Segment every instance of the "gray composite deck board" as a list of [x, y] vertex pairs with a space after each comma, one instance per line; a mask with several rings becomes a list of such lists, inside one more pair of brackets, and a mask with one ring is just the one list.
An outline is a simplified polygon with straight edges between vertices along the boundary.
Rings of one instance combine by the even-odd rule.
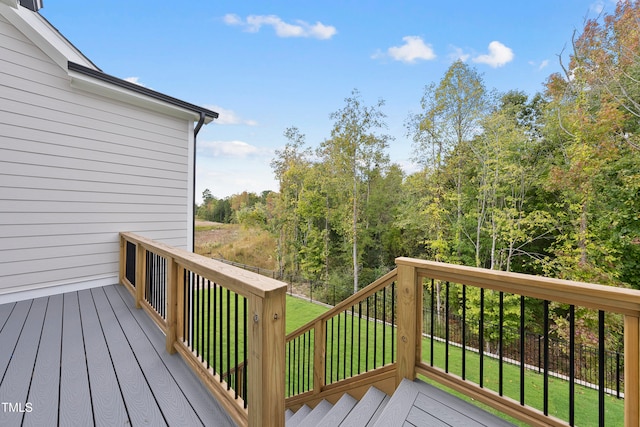
[[42, 333], [38, 348], [37, 358], [33, 370], [27, 402], [31, 403], [33, 410], [24, 414], [23, 427], [36, 427], [46, 425], [53, 420], [57, 420], [58, 412], [60, 376], [60, 368], [63, 298], [62, 294], [48, 297], [48, 300]]
[[[0, 408], [0, 423], [1, 427], [60, 425], [120, 425], [231, 426], [235, 424], [177, 354], [169, 355], [164, 348], [164, 335], [143, 311], [134, 308], [133, 299], [122, 286], [116, 285], [0, 305], [0, 401], [21, 405], [19, 411], [5, 411]], [[31, 409], [25, 411], [27, 401]]]
[[[131, 315], [124, 302], [116, 292], [109, 292], [114, 297], [109, 299], [115, 315], [127, 337], [132, 350], [137, 359], [141, 369], [146, 378], [165, 419], [169, 425], [201, 425], [202, 421], [198, 417], [195, 411], [190, 405], [173, 379], [169, 372], [135, 319]], [[95, 292], [101, 292], [104, 290], [100, 289]]]
[[58, 421], [60, 425], [75, 425], [90, 426], [94, 425], [88, 374], [85, 353], [84, 339], [81, 322], [79, 303], [77, 293], [64, 293], [63, 312], [62, 347], [60, 373], [60, 392]]
[[386, 395], [387, 394], [372, 386], [344, 420], [340, 426], [357, 427], [363, 427], [369, 425], [372, 419], [377, 412], [380, 406], [384, 404]]
[[92, 293], [103, 329], [116, 374], [119, 380], [120, 388], [127, 407], [129, 416], [133, 425], [167, 425], [144, 375], [141, 371], [135, 356], [103, 290], [98, 288]]
[[165, 336], [146, 313], [133, 307], [132, 297], [123, 286], [111, 286], [104, 288], [106, 293], [113, 299], [115, 294], [119, 295], [132, 315], [145, 332], [155, 350], [172, 375], [174, 379], [181, 389], [185, 397], [198, 414], [204, 425], [226, 427], [235, 425], [228, 415], [211, 396], [209, 392], [197, 378], [190, 368], [183, 362], [177, 353], [170, 354], [165, 351]]
[[96, 426], [111, 426], [127, 424], [129, 419], [116, 374], [113, 369], [113, 365], [98, 316], [91, 291], [83, 290], [78, 293], [80, 304], [81, 315], [86, 347], [86, 353], [94, 416]]
[[473, 426], [502, 427], [512, 426], [512, 424], [481, 409], [467, 402], [419, 380], [411, 381], [404, 379], [388, 403], [385, 409], [374, 426], [403, 426], [407, 425], [420, 426]]
[[16, 346], [30, 307], [31, 305], [31, 301], [22, 301], [15, 304], [14, 305], [9, 318], [8, 318], [0, 332], [0, 341], [3, 345], [0, 345], [0, 380], [3, 379], [14, 352]]
[[[18, 341], [15, 346], [14, 355], [9, 362], [0, 387], [0, 402], [7, 402], [25, 405], [29, 390], [29, 382], [25, 380], [25, 372], [30, 373], [33, 369], [37, 353], [39, 340], [41, 335], [47, 301], [46, 299], [38, 299], [33, 301], [29, 311]], [[13, 412], [8, 412], [3, 410], [0, 425], [19, 424], [22, 420], [23, 414], [20, 410]]]
[[335, 427], [339, 426], [342, 421], [347, 417], [349, 413], [357, 403], [357, 400], [347, 393], [345, 393], [336, 403], [333, 407], [326, 415], [318, 424], [324, 427]]

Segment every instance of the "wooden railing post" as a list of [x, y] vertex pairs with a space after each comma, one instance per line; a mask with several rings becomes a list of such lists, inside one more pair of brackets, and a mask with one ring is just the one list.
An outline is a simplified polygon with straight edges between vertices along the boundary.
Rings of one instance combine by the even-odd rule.
[[254, 294], [249, 297], [248, 321], [251, 326], [248, 339], [248, 385], [247, 396], [249, 408], [248, 418], [250, 427], [256, 427], [267, 423], [271, 426], [284, 427], [285, 403], [285, 304], [286, 288], [282, 287], [265, 293], [264, 299]]
[[325, 321], [321, 319], [315, 322], [314, 331], [314, 357], [313, 390], [314, 394], [320, 393], [325, 385], [326, 380], [325, 375], [326, 370], [325, 365], [326, 361], [325, 357], [326, 351], [326, 334]]
[[625, 400], [624, 406], [625, 416], [625, 427], [638, 427], [640, 424], [640, 327], [640, 318], [632, 316], [625, 315], [624, 320], [624, 378]]
[[124, 285], [124, 281], [126, 269], [126, 240], [121, 234], [119, 237], [119, 244], [120, 248], [119, 253], [119, 283]]
[[136, 308], [141, 308], [141, 302], [144, 298], [144, 293], [146, 277], [146, 250], [139, 242], [136, 246], [136, 257], [135, 300]]
[[412, 380], [416, 378], [416, 361], [421, 359], [421, 340], [419, 336], [421, 332], [422, 306], [422, 287], [418, 277], [417, 270], [414, 266], [398, 264], [397, 299], [397, 354], [396, 387], [405, 378]]
[[167, 258], [167, 271], [166, 302], [167, 306], [166, 313], [166, 351], [170, 354], [175, 353], [176, 330], [177, 324], [176, 320], [177, 314], [177, 302], [178, 298], [177, 294], [178, 290], [178, 266], [173, 258]]

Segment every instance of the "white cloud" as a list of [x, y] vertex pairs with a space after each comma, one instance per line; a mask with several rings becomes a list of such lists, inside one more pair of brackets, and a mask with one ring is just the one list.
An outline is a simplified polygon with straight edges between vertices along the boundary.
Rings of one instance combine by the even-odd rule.
[[513, 60], [514, 56], [512, 49], [497, 41], [492, 41], [488, 47], [489, 53], [477, 56], [473, 60], [474, 62], [486, 64], [494, 68], [500, 67]]
[[465, 62], [469, 59], [470, 55], [470, 54], [464, 52], [463, 49], [455, 46], [450, 46], [450, 47], [452, 51], [453, 52], [448, 55], [449, 59], [453, 62], [460, 60], [460, 61]]
[[531, 66], [536, 68], [539, 71], [543, 70], [545, 68], [549, 65], [549, 60], [546, 59], [538, 63], [534, 61], [530, 61], [528, 62]]
[[[391, 57], [392, 59], [406, 63], [414, 63], [418, 60], [431, 60], [437, 58], [430, 44], [425, 44], [421, 37], [417, 36], [406, 36], [402, 39], [405, 43], [400, 46], [393, 46], [387, 49], [387, 55]], [[386, 56], [382, 52], [378, 51], [371, 57], [375, 59]]]
[[258, 125], [257, 121], [241, 118], [237, 113], [232, 110], [226, 109], [222, 107], [215, 105], [209, 105], [205, 107], [216, 112], [219, 113], [219, 118], [215, 120], [215, 124], [226, 125], [240, 125], [256, 126]]
[[209, 154], [218, 157], [243, 158], [257, 156], [271, 156], [272, 154], [271, 150], [257, 147], [242, 141], [235, 140], [231, 141], [208, 141], [198, 142], [198, 149], [206, 154]]
[[145, 87], [146, 87], [144, 84], [139, 81], [139, 77], [129, 77], [122, 79], [128, 82], [133, 83], [140, 86]]
[[338, 33], [335, 27], [318, 22], [311, 24], [301, 20], [297, 20], [293, 23], [284, 22], [281, 18], [276, 15], [250, 15], [244, 20], [237, 15], [233, 14], [226, 14], [223, 19], [226, 24], [236, 26], [241, 26], [248, 32], [257, 32], [264, 26], [270, 26], [274, 28], [277, 36], [282, 37], [307, 37], [319, 39], [329, 39]]

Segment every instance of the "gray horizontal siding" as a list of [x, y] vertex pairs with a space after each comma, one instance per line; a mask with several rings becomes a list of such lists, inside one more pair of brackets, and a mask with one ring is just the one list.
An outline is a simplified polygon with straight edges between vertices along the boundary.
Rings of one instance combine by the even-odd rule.
[[188, 154], [189, 122], [71, 88], [66, 70], [61, 69], [27, 38], [0, 17], [0, 294], [112, 276], [118, 272], [119, 231], [133, 231], [178, 247], [185, 247], [187, 243], [189, 187]]

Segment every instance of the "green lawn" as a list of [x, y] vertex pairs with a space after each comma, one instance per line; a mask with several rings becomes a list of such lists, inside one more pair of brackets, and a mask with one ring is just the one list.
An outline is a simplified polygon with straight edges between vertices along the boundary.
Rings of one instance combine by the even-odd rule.
[[[339, 316], [340, 330], [337, 317], [328, 324], [328, 335], [334, 337], [327, 342], [326, 355], [334, 376], [327, 383], [358, 373], [358, 365], [363, 372], [366, 358], [371, 366], [373, 356], [377, 359], [376, 366], [380, 366], [382, 354], [382, 335], [385, 328], [385, 361], [391, 361], [391, 340], [390, 327], [343, 313]], [[204, 325], [209, 324], [209, 340], [211, 348], [223, 348], [221, 352], [211, 351], [211, 359], [206, 342], [203, 348], [205, 357], [212, 363], [215, 356], [217, 372], [226, 372], [229, 366], [235, 366], [235, 328], [232, 323], [235, 316], [235, 296], [231, 293], [229, 316], [231, 320], [230, 336], [230, 365], [228, 365], [226, 348], [228, 337], [225, 329], [221, 330], [221, 324], [226, 327], [227, 291], [216, 294], [216, 307], [222, 307], [224, 314], [214, 319], [203, 318]], [[312, 388], [313, 368], [312, 364], [313, 334], [309, 333], [297, 343], [293, 372], [287, 372], [287, 377], [292, 376], [294, 383], [290, 385], [287, 379], [286, 389], [295, 392]], [[327, 307], [287, 295], [286, 332], [289, 333], [327, 311]], [[598, 391], [575, 385], [575, 423], [581, 426], [598, 425]], [[549, 377], [549, 414], [568, 421], [568, 400], [569, 390], [568, 381]], [[525, 401], [527, 405], [543, 410], [543, 376], [537, 372], [525, 370]], [[519, 401], [520, 379], [519, 367], [503, 363], [503, 394]], [[624, 425], [624, 400], [606, 395], [605, 399], [606, 425]], [[485, 355], [484, 360], [484, 388], [498, 391], [498, 361]], [[476, 384], [479, 380], [479, 354], [467, 350], [466, 355], [466, 379]], [[462, 350], [457, 347], [449, 346], [449, 372], [461, 377]], [[434, 342], [434, 365], [444, 369], [445, 344]], [[430, 359], [430, 341], [425, 338], [422, 345], [422, 358], [427, 364]], [[238, 340], [239, 361], [244, 360], [243, 347], [243, 334], [239, 333]], [[239, 320], [243, 318], [244, 312], [240, 298], [238, 309]], [[378, 337], [378, 349], [373, 344], [373, 335]], [[200, 292], [208, 303], [208, 291]], [[197, 324], [194, 336], [198, 337], [200, 328]], [[287, 361], [294, 356], [286, 350]], [[298, 386], [298, 376], [303, 382]], [[210, 300], [213, 306], [213, 292]], [[338, 340], [338, 329], [341, 335]]]

